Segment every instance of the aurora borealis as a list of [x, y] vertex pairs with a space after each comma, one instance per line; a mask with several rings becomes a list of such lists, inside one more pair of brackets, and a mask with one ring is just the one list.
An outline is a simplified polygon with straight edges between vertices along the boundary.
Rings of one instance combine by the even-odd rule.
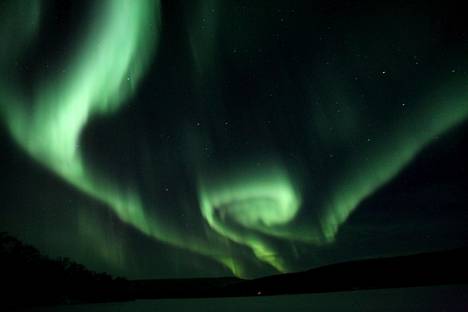
[[70, 256], [92, 267], [132, 277], [170, 277], [235, 275], [245, 277], [298, 270], [350, 258], [406, 253], [460, 246], [466, 240], [468, 167], [465, 135], [468, 116], [468, 24], [456, 15], [457, 7], [442, 1], [429, 4], [417, 1], [412, 3], [359, 1], [352, 5], [336, 1], [111, 0], [66, 4], [59, 1], [10, 1], [2, 2], [0, 12], [0, 117], [4, 155], [2, 184], [5, 194], [0, 216], [2, 228], [31, 241], [50, 254]]

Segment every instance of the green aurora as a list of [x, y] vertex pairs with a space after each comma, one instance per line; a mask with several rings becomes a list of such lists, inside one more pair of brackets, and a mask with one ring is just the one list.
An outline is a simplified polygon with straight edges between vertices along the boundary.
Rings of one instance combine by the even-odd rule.
[[[462, 124], [468, 116], [468, 98], [467, 79], [449, 71], [430, 82], [431, 89], [414, 97], [404, 114], [384, 119], [394, 108], [372, 115], [377, 124], [370, 133], [365, 118], [360, 115], [361, 101], [354, 91], [349, 91], [347, 79], [323, 77], [324, 81], [304, 80], [309, 89], [303, 110], [312, 116], [304, 125], [309, 157], [297, 160], [286, 159], [279, 148], [273, 146], [250, 153], [255, 147], [240, 151], [228, 161], [222, 159], [208, 160], [198, 155], [210, 144], [217, 145], [207, 129], [185, 135], [190, 144], [182, 153], [193, 166], [192, 182], [197, 199], [184, 207], [194, 219], [201, 215], [198, 228], [188, 233], [173, 215], [166, 213], [168, 202], [148, 199], [143, 186], [131, 180], [117, 179], [105, 169], [88, 162], [82, 135], [90, 123], [100, 118], [118, 116], [130, 103], [148, 75], [148, 70], [160, 56], [163, 10], [158, 0], [107, 0], [94, 3], [89, 19], [74, 44], [73, 52], [63, 60], [63, 70], [33, 82], [31, 91], [23, 87], [15, 75], [8, 74], [15, 71], [12, 60], [21, 59], [36, 40], [41, 28], [43, 1], [8, 1], [2, 16], [0, 32], [3, 44], [0, 57], [0, 96], [1, 118], [12, 139], [27, 155], [84, 194], [103, 204], [121, 221], [151, 239], [213, 259], [238, 276], [251, 276], [250, 264], [269, 266], [280, 272], [292, 271], [296, 267], [282, 244], [297, 242], [312, 246], [321, 246], [333, 243], [341, 227], [360, 204], [393, 179], [426, 147], [437, 137]], [[219, 87], [219, 70], [222, 66], [218, 40], [243, 42], [243, 29], [232, 30], [230, 36], [224, 37], [229, 27], [221, 25], [227, 11], [221, 1], [199, 1], [187, 6], [184, 15], [196, 7], [187, 23], [187, 53], [193, 62], [194, 93], [203, 94], [208, 89]], [[211, 105], [221, 121], [228, 120], [221, 96], [214, 94]], [[85, 219], [83, 229], [89, 237], [103, 236], [97, 221], [93, 226]], [[330, 105], [318, 103], [316, 91], [321, 85], [327, 85], [321, 95]], [[339, 103], [347, 117], [333, 117], [335, 103]], [[261, 28], [251, 32], [260, 38], [265, 30]], [[341, 156], [337, 155], [348, 143], [353, 145]], [[326, 172], [327, 165], [335, 168], [330, 176]], [[325, 165], [317, 160], [322, 157], [330, 158]], [[112, 259], [113, 255], [103, 251], [102, 257]], [[322, 71], [309, 66], [311, 74]], [[329, 85], [327, 79], [333, 79], [334, 86]], [[248, 48], [254, 43], [246, 39]], [[380, 70], [382, 76], [391, 74]], [[287, 131], [286, 125], [278, 131]], [[406, 104], [397, 103], [398, 109]]]

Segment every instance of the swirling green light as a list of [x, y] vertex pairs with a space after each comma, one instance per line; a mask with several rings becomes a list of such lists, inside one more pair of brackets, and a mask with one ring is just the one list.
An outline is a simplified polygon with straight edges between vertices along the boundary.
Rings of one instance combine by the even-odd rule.
[[225, 173], [220, 177], [202, 178], [199, 187], [200, 204], [204, 218], [215, 231], [235, 242], [249, 247], [258, 259], [271, 265], [281, 272], [286, 270], [281, 256], [264, 236], [280, 236], [276, 230], [278, 226], [286, 225], [293, 220], [300, 208], [301, 198], [291, 179], [284, 169], [277, 164], [265, 164], [260, 167], [250, 167], [243, 166], [241, 173], [237, 172]]

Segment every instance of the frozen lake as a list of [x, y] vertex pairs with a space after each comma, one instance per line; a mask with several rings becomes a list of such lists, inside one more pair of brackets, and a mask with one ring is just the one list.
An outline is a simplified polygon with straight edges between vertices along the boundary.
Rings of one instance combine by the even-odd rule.
[[80, 311], [97, 312], [164, 311], [210, 311], [235, 312], [262, 311], [268, 312], [277, 311], [324, 311], [328, 312], [337, 311], [355, 312], [370, 311], [468, 311], [468, 285], [461, 285], [457, 286], [443, 286], [396, 289], [371, 290], [336, 293], [296, 295], [269, 297], [250, 297], [206, 299], [175, 299], [153, 300], [141, 300], [123, 303], [112, 303], [55, 307], [31, 309], [30, 311], [57, 312], [69, 312]]

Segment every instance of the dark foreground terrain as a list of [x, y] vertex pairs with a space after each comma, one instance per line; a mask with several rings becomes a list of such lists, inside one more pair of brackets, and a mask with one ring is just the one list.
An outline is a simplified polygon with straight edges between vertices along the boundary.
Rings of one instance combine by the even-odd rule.
[[333, 292], [343, 292], [356, 290], [398, 288], [458, 284], [468, 284], [468, 271], [465, 266], [468, 261], [468, 248], [396, 257], [361, 260], [334, 264], [301, 272], [275, 275], [252, 280], [245, 280], [229, 277], [221, 278], [138, 280], [133, 281], [113, 277], [105, 273], [96, 273], [66, 258], [51, 259], [41, 255], [37, 249], [25, 244], [5, 233], [0, 233], [0, 266], [4, 301], [2, 305], [11, 308], [46, 305], [75, 304], [124, 301], [140, 299], [235, 297], [286, 295]]
[[122, 312], [167, 312], [220, 312], [281, 312], [285, 311], [302, 312], [373, 312], [377, 311], [394, 312], [413, 312], [417, 311], [426, 312], [466, 312], [468, 300], [468, 285], [447, 285], [443, 286], [436, 286], [386, 289], [364, 290], [340, 292], [271, 296], [208, 298], [188, 298], [145, 300], [140, 300], [121, 302], [75, 305], [67, 305], [26, 309], [31, 312], [113, 312], [117, 311]]
[[406, 256], [361, 260], [334, 264], [317, 268], [302, 272], [275, 275], [251, 280], [242, 280], [231, 278], [180, 280], [159, 280], [131, 281], [133, 291], [137, 298], [143, 299], [190, 297], [216, 297], [278, 295], [291, 294], [334, 292], [364, 289], [398, 288], [409, 287], [454, 284], [468, 284], [468, 270], [465, 265], [468, 261], [468, 248], [420, 254]]

